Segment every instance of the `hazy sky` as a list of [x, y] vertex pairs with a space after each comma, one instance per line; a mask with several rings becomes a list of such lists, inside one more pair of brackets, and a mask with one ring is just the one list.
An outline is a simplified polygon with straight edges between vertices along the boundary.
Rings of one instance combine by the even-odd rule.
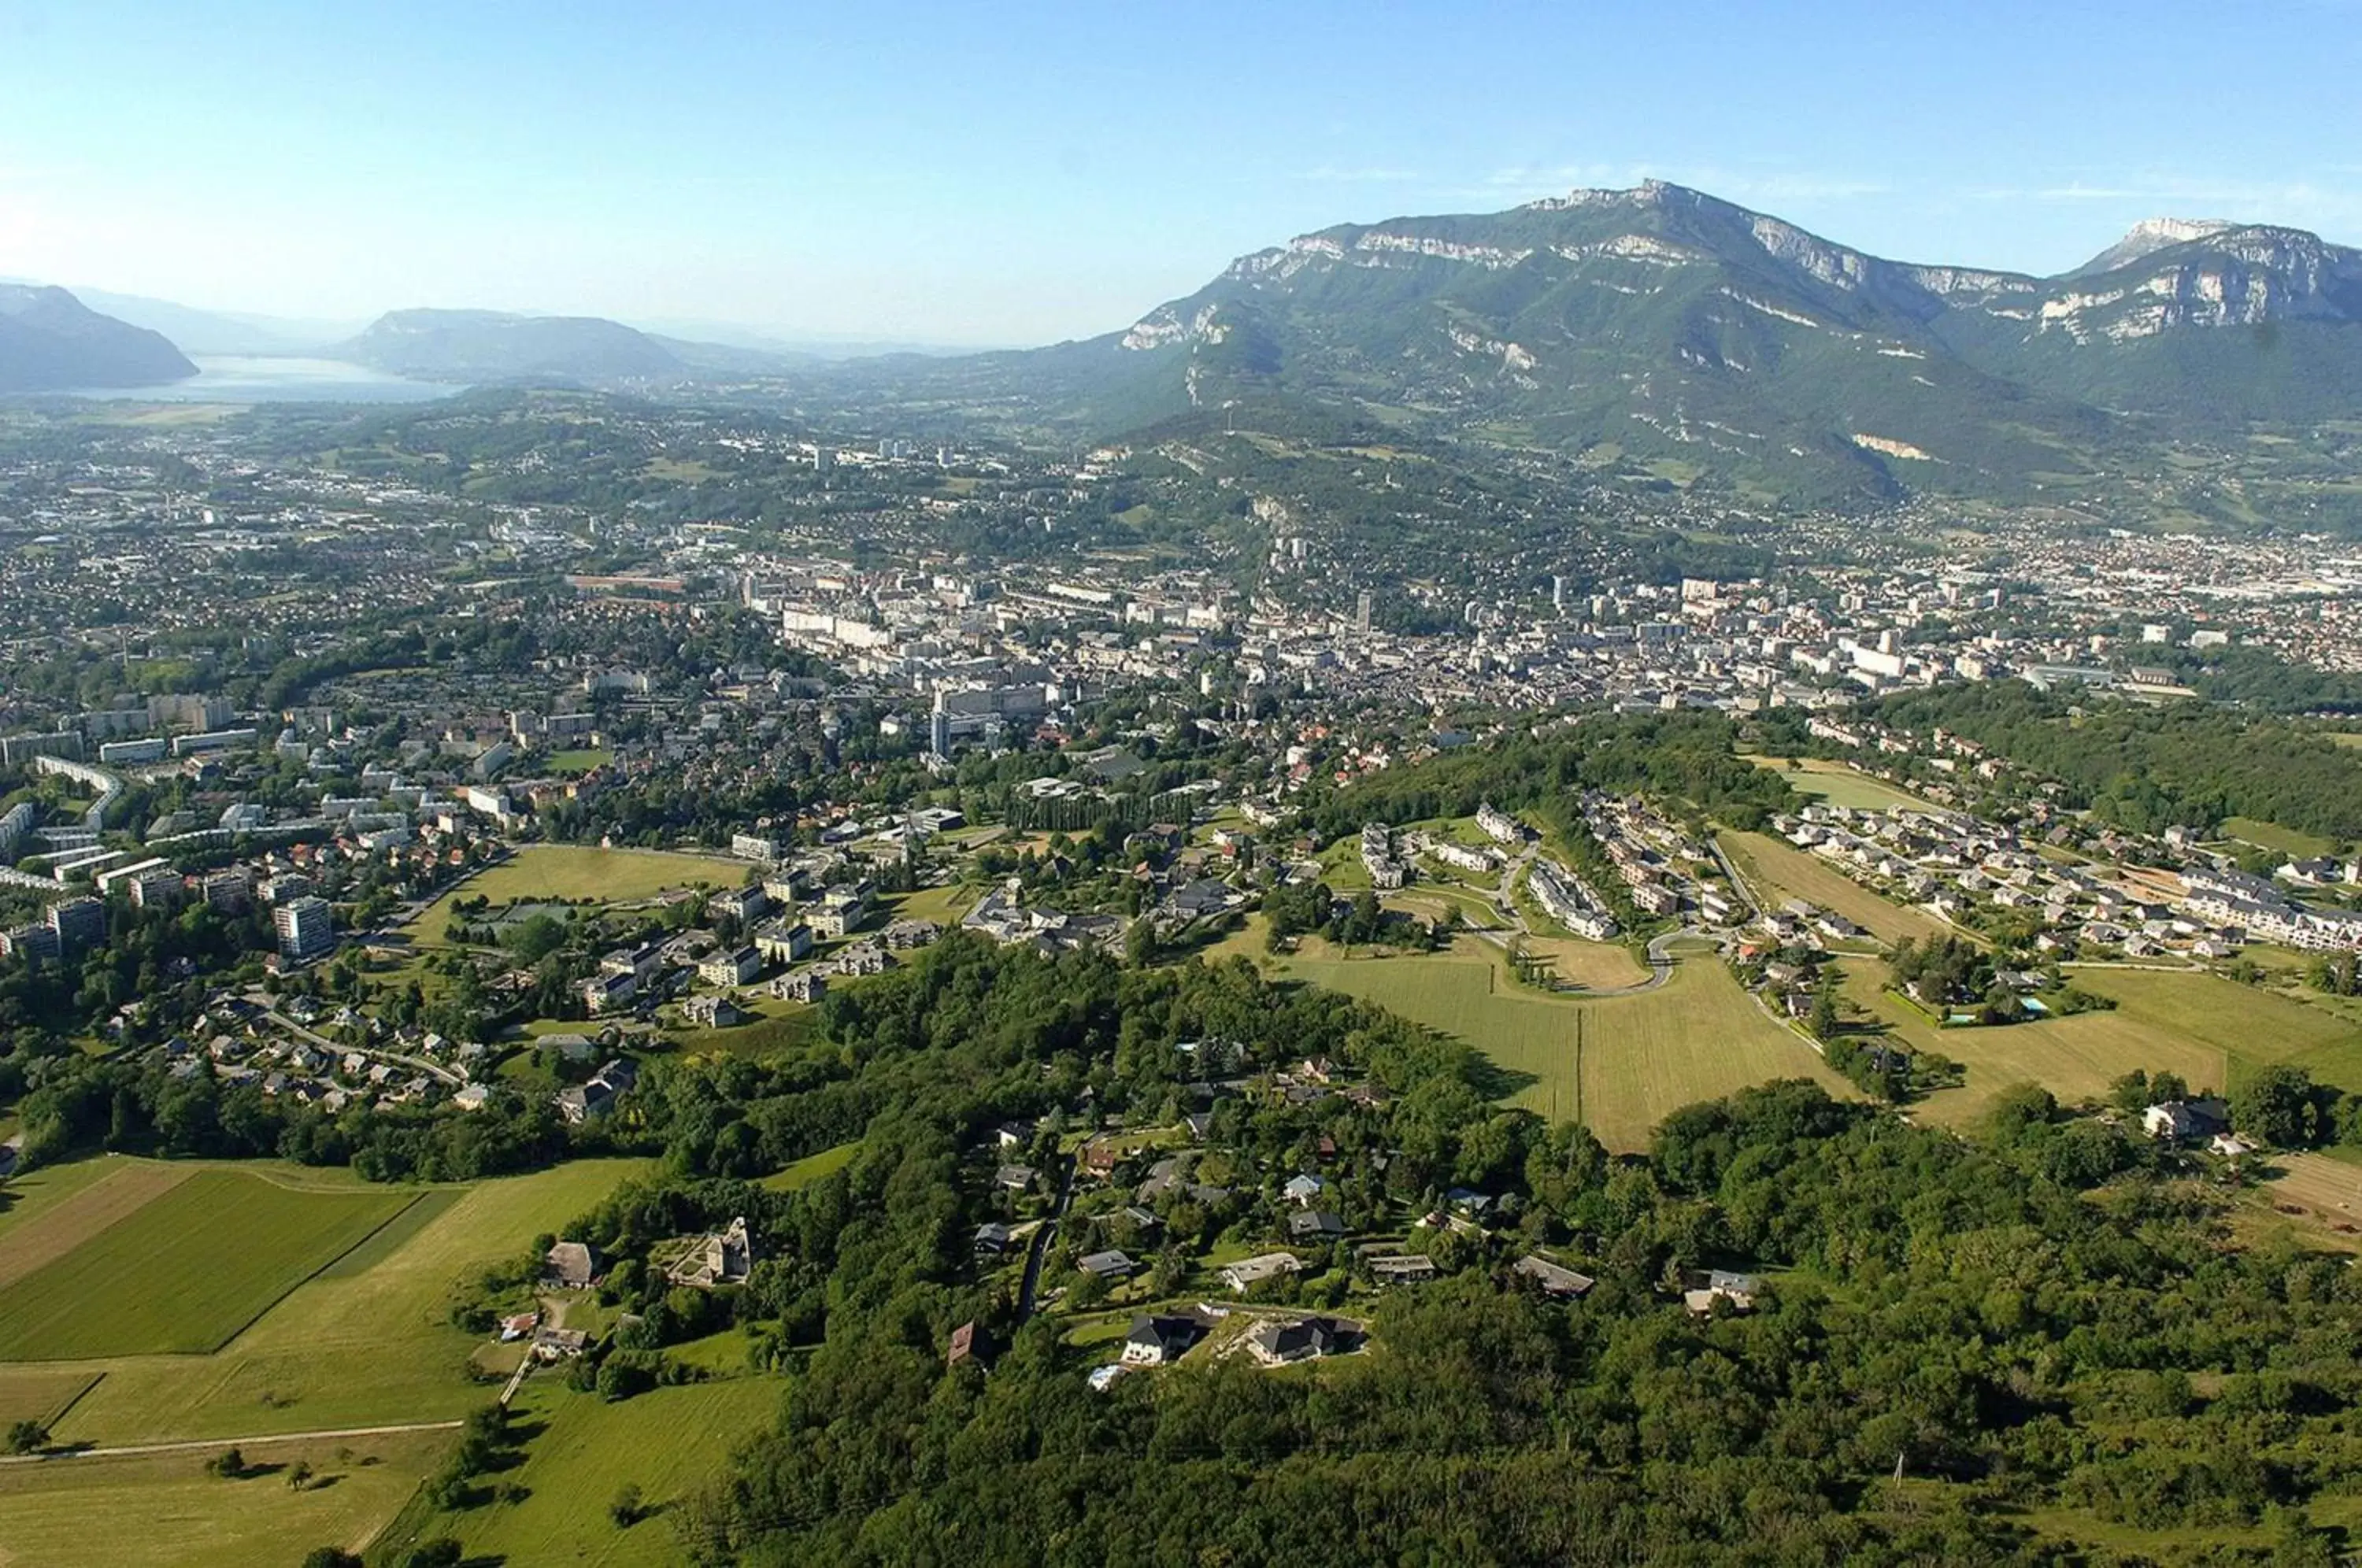
[[227, 308], [354, 319], [415, 304], [733, 321], [811, 334], [1012, 344], [1099, 333], [1195, 288], [1234, 256], [1337, 221], [1501, 207], [1579, 184], [1627, 185], [1649, 174], [1696, 185], [1886, 256], [2057, 271], [2081, 261], [2144, 215], [2283, 220], [2362, 243], [2362, 0], [1851, 4], [778, 4], [246, 3], [0, 0], [0, 271]]

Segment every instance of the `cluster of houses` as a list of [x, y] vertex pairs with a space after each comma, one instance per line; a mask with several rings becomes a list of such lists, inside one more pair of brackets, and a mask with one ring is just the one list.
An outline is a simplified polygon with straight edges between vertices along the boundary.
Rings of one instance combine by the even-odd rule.
[[1596, 942], [1612, 941], [1621, 929], [1598, 893], [1569, 868], [1551, 859], [1543, 856], [1532, 862], [1526, 878], [1526, 886], [1549, 917], [1579, 937]]
[[171, 1077], [186, 1079], [206, 1073], [226, 1085], [254, 1085], [273, 1099], [313, 1105], [332, 1115], [358, 1103], [381, 1108], [448, 1105], [462, 1110], [480, 1110], [490, 1099], [490, 1088], [469, 1077], [487, 1055], [482, 1044], [453, 1042], [436, 1032], [414, 1027], [396, 1029], [344, 1007], [328, 1012], [302, 998], [288, 1000], [286, 1016], [299, 1024], [315, 1023], [360, 1031], [368, 1044], [341, 1047], [308, 1032], [282, 1028], [258, 999], [224, 993], [212, 998], [187, 1034], [174, 1034], [154, 1048]]
[[2255, 935], [2287, 941], [2295, 933], [2247, 917], [2265, 909], [2258, 893], [2279, 900], [2270, 882], [2202, 865], [2186, 868], [2180, 884], [2191, 892], [2177, 900], [2166, 878], [2149, 891], [2129, 880], [2106, 880], [2087, 866], [2053, 861], [2024, 844], [2012, 829], [1959, 811], [1904, 808], [1869, 810], [1817, 803], [1773, 821], [1781, 834], [1868, 888], [1915, 903], [1954, 923], [1963, 923], [1982, 908], [2014, 911], [2037, 922], [2036, 950], [2067, 957], [2085, 948], [2119, 950], [2130, 957], [2177, 952], [2199, 958], [2227, 957]]
[[1711, 923], [1726, 923], [1738, 916], [1739, 905], [1705, 873], [1716, 864], [1710, 851], [1683, 833], [1641, 799], [1585, 791], [1580, 804], [1586, 827], [1602, 846], [1634, 906], [1650, 916], [1665, 917], [1694, 905]]

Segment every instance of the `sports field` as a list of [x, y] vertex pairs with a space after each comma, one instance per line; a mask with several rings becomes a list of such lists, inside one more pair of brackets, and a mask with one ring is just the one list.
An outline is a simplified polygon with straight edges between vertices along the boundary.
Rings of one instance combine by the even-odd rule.
[[[449, 1447], [454, 1434], [446, 1431], [299, 1442], [270, 1441], [242, 1445], [243, 1455], [258, 1473], [232, 1481], [204, 1473], [205, 1452], [95, 1458], [0, 1467], [0, 1563], [15, 1568], [248, 1568], [257, 1564], [292, 1564], [313, 1547], [334, 1544], [357, 1552], [396, 1514]], [[287, 1485], [286, 1471], [298, 1461], [309, 1463], [319, 1480], [299, 1492]]]
[[1858, 810], [1934, 809], [1933, 803], [1838, 761], [1802, 757], [1800, 767], [1791, 768], [1788, 758], [1756, 756], [1743, 759], [1781, 773], [1798, 793], [1839, 807]]
[[[400, 1213], [418, 1194], [404, 1190], [333, 1192], [286, 1186], [247, 1172], [133, 1165], [83, 1190], [0, 1245], [0, 1360], [28, 1361], [213, 1351], [297, 1286]], [[87, 1217], [94, 1221], [69, 1248], [54, 1248], [61, 1224]], [[34, 1265], [17, 1274], [10, 1264], [29, 1254]]]
[[[1554, 1121], [1582, 1120], [1613, 1150], [1641, 1149], [1658, 1121], [1680, 1107], [1775, 1078], [1808, 1076], [1838, 1095], [1853, 1092], [1799, 1036], [1771, 1021], [1721, 964], [1703, 955], [1682, 961], [1664, 988], [1628, 997], [1586, 1000], [1551, 996], [1516, 984], [1498, 951], [1465, 936], [1447, 954], [1346, 960], [1321, 955], [1283, 961], [1277, 972], [1363, 997], [1477, 1047], [1505, 1071], [1523, 1080], [1511, 1100]], [[1582, 1033], [1580, 1070], [1576, 1066], [1577, 1028]]]
[[558, 1231], [646, 1163], [589, 1160], [527, 1176], [446, 1188], [362, 1189], [364, 1195], [413, 1202], [388, 1224], [286, 1294], [226, 1345], [211, 1354], [116, 1355], [44, 1366], [0, 1365], [0, 1406], [40, 1397], [36, 1375], [71, 1370], [99, 1376], [55, 1428], [58, 1440], [106, 1445], [414, 1422], [458, 1418], [488, 1398], [488, 1390], [468, 1381], [465, 1362], [480, 1341], [450, 1325], [448, 1312], [457, 1289], [488, 1267], [520, 1254], [540, 1231]]
[[[744, 1376], [654, 1390], [614, 1404], [569, 1391], [554, 1376], [529, 1381], [517, 1408], [524, 1421], [547, 1420], [546, 1430], [530, 1441], [524, 1464], [502, 1477], [530, 1491], [520, 1504], [490, 1506], [435, 1520], [428, 1531], [456, 1535], [472, 1560], [603, 1565], [670, 1564], [685, 1561], [670, 1513], [690, 1491], [715, 1479], [733, 1447], [775, 1419], [787, 1385], [776, 1378]], [[650, 1516], [624, 1529], [608, 1514], [609, 1502], [627, 1485], [637, 1486]]]
[[1724, 832], [1718, 841], [1758, 897], [1774, 908], [1794, 897], [1840, 914], [1890, 944], [1906, 937], [1920, 941], [1935, 934], [1958, 934], [1949, 925], [1925, 911], [1898, 904], [1858, 884], [1819, 858], [1777, 838], [1760, 834]]

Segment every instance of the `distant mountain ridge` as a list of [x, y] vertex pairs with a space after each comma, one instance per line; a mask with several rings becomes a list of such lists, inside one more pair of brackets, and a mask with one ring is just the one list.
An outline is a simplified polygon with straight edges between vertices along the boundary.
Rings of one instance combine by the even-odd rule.
[[329, 356], [391, 373], [424, 380], [480, 382], [551, 377], [597, 381], [679, 375], [686, 368], [681, 359], [657, 339], [623, 325], [599, 317], [533, 316], [479, 310], [407, 309], [387, 313], [357, 337], [328, 350]]
[[2058, 469], [2093, 471], [2087, 454], [2144, 421], [2322, 418], [2362, 405], [2362, 253], [2284, 226], [2199, 220], [2147, 221], [2075, 272], [2047, 279], [2001, 269], [1889, 261], [1687, 187], [1651, 181], [1631, 190], [1582, 190], [1496, 214], [1409, 217], [1325, 228], [1239, 259], [1203, 288], [1098, 339], [943, 367], [897, 367], [897, 375], [950, 386], [978, 403], [1016, 391], [1036, 399], [1043, 417], [1107, 436], [1226, 405], [1283, 404], [1303, 411], [1716, 470], [1809, 495], [1939, 488], [2025, 493]]
[[0, 393], [155, 386], [196, 375], [198, 368], [161, 335], [93, 311], [64, 288], [0, 283]]

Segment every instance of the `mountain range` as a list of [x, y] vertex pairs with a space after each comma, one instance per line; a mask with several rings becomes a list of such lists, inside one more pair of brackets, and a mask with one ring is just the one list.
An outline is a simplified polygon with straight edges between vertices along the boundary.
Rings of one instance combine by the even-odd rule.
[[1696, 191], [1653, 181], [1630, 190], [1584, 190], [1493, 215], [1419, 217], [1326, 228], [1239, 259], [1203, 288], [1098, 339], [901, 374], [964, 380], [967, 397], [1032, 389], [1048, 417], [1107, 436], [1210, 409], [1279, 405], [1437, 434], [1719, 469], [1742, 479], [1809, 477], [1815, 489], [1889, 492], [1913, 488], [2025, 491], [2047, 475], [2089, 470], [2095, 450], [2120, 437], [2258, 422], [2316, 422], [2362, 409], [2362, 253], [2292, 228], [2218, 221], [2152, 220], [2063, 276], [1885, 260]]
[[65, 289], [0, 283], [0, 392], [44, 392], [81, 387], [105, 388], [160, 385], [194, 375], [197, 368], [161, 335], [93, 311]]
[[[2176, 218], [2146, 221], [2082, 265], [2058, 276], [1883, 259], [1701, 192], [1654, 181], [1628, 190], [1579, 190], [1500, 213], [1400, 218], [1324, 228], [1239, 259], [1201, 289], [1099, 337], [1031, 350], [839, 360], [761, 341], [695, 342], [597, 318], [442, 310], [397, 310], [321, 354], [404, 376], [457, 382], [556, 380], [695, 393], [718, 381], [782, 381], [852, 408], [901, 410], [1105, 441], [1247, 418], [1307, 433], [1373, 430], [1557, 453], [1610, 472], [1683, 482], [1712, 475], [1752, 494], [1808, 502], [1925, 491], [2020, 495], [2105, 485], [2136, 443], [2154, 456], [2184, 440], [2243, 442], [2251, 427], [2317, 427], [2362, 409], [2362, 252], [2284, 226]], [[0, 300], [0, 390], [138, 383], [191, 373], [163, 338], [87, 310], [62, 291], [14, 289]], [[211, 345], [281, 326], [123, 297], [127, 315], [149, 324], [175, 318]]]

